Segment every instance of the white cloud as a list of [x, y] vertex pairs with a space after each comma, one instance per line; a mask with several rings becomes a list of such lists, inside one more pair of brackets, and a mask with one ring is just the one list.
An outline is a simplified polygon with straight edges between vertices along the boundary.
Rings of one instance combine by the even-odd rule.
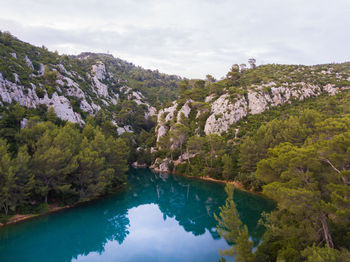
[[219, 77], [224, 75], [233, 63], [245, 63], [249, 57], [255, 57], [259, 63], [286, 63], [309, 64], [346, 61], [350, 59], [348, 48], [350, 37], [347, 33], [350, 22], [350, 2], [346, 0], [327, 1], [323, 0], [265, 0], [244, 1], [222, 0], [211, 1], [207, 0], [156, 0], [107, 0], [103, 1], [91, 0], [50, 0], [0, 0], [1, 11], [0, 18], [1, 30], [8, 30], [22, 40], [38, 45], [45, 45], [51, 50], [57, 50], [61, 53], [77, 54], [83, 51], [102, 52], [108, 51], [116, 56], [147, 68], [158, 69], [163, 72], [178, 74], [182, 76], [202, 78], [209, 73]]

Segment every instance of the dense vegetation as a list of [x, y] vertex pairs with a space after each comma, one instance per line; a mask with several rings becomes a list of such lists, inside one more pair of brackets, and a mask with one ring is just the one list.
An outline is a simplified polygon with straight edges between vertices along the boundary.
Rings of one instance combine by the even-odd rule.
[[[224, 255], [236, 255], [236, 261], [349, 261], [350, 233], [350, 165], [349, 161], [350, 141], [350, 92], [342, 91], [334, 96], [323, 95], [273, 108], [260, 114], [246, 116], [231, 127], [229, 131], [221, 135], [205, 135], [199, 128], [203, 128], [203, 120], [195, 117], [198, 110], [192, 110], [188, 118], [182, 117], [180, 121], [167, 123], [170, 131], [158, 141], [159, 152], [154, 153], [156, 157], [176, 159], [180, 156], [185, 158], [174, 162], [173, 172], [198, 176], [208, 176], [219, 179], [240, 181], [247, 189], [262, 190], [263, 194], [275, 200], [277, 204], [276, 210], [269, 214], [265, 214], [261, 222], [266, 229], [262, 242], [253, 253], [246, 228], [239, 220], [239, 216], [232, 201], [233, 193], [231, 189], [227, 189], [228, 199], [218, 218], [218, 232], [231, 243], [235, 243], [232, 249], [223, 252]], [[204, 108], [211, 105], [203, 101], [207, 95], [220, 95], [232, 89], [232, 95], [239, 94], [244, 95], [254, 82], [253, 76], [259, 79], [255, 82], [261, 84], [279, 80], [286, 81], [291, 77], [293, 82], [308, 80], [308, 71], [294, 79], [293, 74], [300, 66], [288, 66], [266, 65], [238, 73], [238, 82], [232, 82], [232, 70], [224, 80], [212, 83], [208, 79], [204, 81], [184, 81], [180, 84], [181, 96], [178, 109], [191, 97], [191, 108]], [[338, 72], [348, 78], [349, 72], [348, 63], [343, 65], [328, 65], [311, 67], [310, 71]], [[350, 83], [340, 81], [338, 77], [331, 77], [326, 73], [321, 73], [323, 77], [310, 79], [315, 84], [332, 83], [346, 86]]]
[[[251, 116], [245, 124], [248, 129], [239, 147], [238, 162], [240, 172], [239, 176], [247, 182], [262, 185], [263, 193], [276, 201], [278, 207], [272, 213], [266, 214], [262, 222], [266, 228], [263, 239], [256, 252], [252, 253], [247, 239], [242, 243], [244, 251], [248, 245], [249, 250], [241, 261], [349, 261], [350, 233], [350, 192], [349, 153], [350, 143], [349, 92], [344, 92], [334, 97], [322, 97], [310, 100], [305, 103], [280, 109], [276, 109], [260, 116]], [[273, 119], [257, 128], [249, 123], [257, 119]], [[239, 242], [239, 233], [236, 225], [233, 242], [237, 243], [236, 249], [240, 251]], [[237, 214], [231, 213], [225, 218], [235, 221]], [[239, 230], [245, 230], [239, 223]], [[226, 230], [232, 231], [229, 225]]]
[[[184, 161], [177, 161], [173, 170], [176, 173], [197, 176], [209, 176], [217, 179], [232, 180], [238, 180], [247, 188], [261, 189], [262, 181], [256, 178], [256, 165], [259, 160], [266, 157], [267, 150], [282, 142], [289, 142], [300, 145], [305, 141], [309, 133], [314, 131], [310, 127], [314, 111], [321, 113], [316, 121], [321, 121], [329, 116], [340, 117], [350, 112], [350, 107], [348, 101], [350, 94], [344, 91], [335, 96], [322, 95], [318, 97], [309, 98], [302, 101], [295, 100], [293, 103], [271, 108], [263, 113], [253, 115], [249, 114], [245, 117], [232, 125], [230, 129], [221, 135], [213, 134], [206, 136], [204, 132], [204, 125], [209, 115], [210, 103], [203, 100], [210, 95], [216, 97], [226, 92], [234, 99], [239, 95], [246, 95], [248, 89], [254, 88], [254, 83], [262, 84], [271, 82], [285, 74], [287, 75], [283, 81], [287, 81], [288, 76], [305, 69], [304, 75], [300, 74], [293, 81], [301, 82], [308, 78], [309, 83], [316, 84], [319, 79], [333, 83], [338, 81], [339, 85], [347, 84], [335, 75], [341, 74], [345, 77], [350, 77], [349, 70], [349, 63], [339, 65], [324, 65], [308, 67], [302, 66], [267, 65], [241, 71], [234, 66], [224, 79], [216, 82], [209, 74], [205, 80], [190, 81], [185, 79], [179, 85], [181, 95], [174, 115], [176, 116], [181, 107], [191, 99], [189, 104], [191, 111], [188, 117], [181, 117], [180, 121], [171, 120], [165, 123], [169, 131], [165, 136], [161, 137], [157, 145], [160, 150], [153, 154], [153, 160], [158, 157], [176, 160], [185, 152], [191, 158]], [[233, 82], [233, 75], [236, 75], [237, 82]], [[284, 127], [286, 134], [279, 133]], [[163, 114], [160, 119], [165, 119], [167, 114]], [[256, 76], [260, 81], [254, 81]], [[331, 72], [329, 73], [319, 73], [315, 72]]]
[[[125, 182], [130, 148], [129, 143], [126, 139], [116, 137], [106, 120], [102, 123], [98, 123], [98, 119], [90, 117], [84, 128], [69, 122], [61, 122], [52, 109], [41, 112], [27, 109], [16, 104], [1, 113], [0, 126], [0, 199], [1, 210], [5, 213], [4, 220], [8, 215], [16, 213], [41, 212], [47, 210], [48, 204], [52, 203], [61, 205], [74, 203], [80, 201], [85, 201], [110, 192]], [[25, 128], [21, 128], [24, 116], [29, 118]]]
[[[82, 111], [78, 97], [68, 97], [75, 111], [81, 114], [86, 124], [82, 127], [58, 119], [53, 109], [42, 106], [32, 110], [15, 104], [2, 103], [0, 125], [0, 205], [5, 217], [10, 214], [46, 210], [49, 203], [64, 204], [88, 200], [112, 191], [125, 181], [125, 172], [131, 162], [151, 164], [158, 159], [170, 158], [170, 169], [175, 173], [196, 176], [208, 176], [218, 179], [240, 181], [246, 188], [260, 191], [277, 202], [276, 210], [269, 214], [265, 214], [261, 223], [267, 228], [262, 242], [253, 253], [246, 226], [241, 223], [233, 201], [233, 188], [227, 187], [228, 200], [217, 217], [219, 234], [237, 246], [222, 254], [237, 255], [237, 261], [349, 261], [350, 231], [350, 91], [342, 91], [331, 97], [324, 95], [273, 108], [260, 114], [248, 115], [231, 126], [229, 130], [221, 135], [211, 134], [206, 136], [204, 132], [205, 122], [209, 115], [210, 103], [205, 100], [209, 95], [214, 99], [226, 92], [232, 102], [240, 96], [246, 96], [259, 85], [267, 92], [271, 92], [271, 84], [278, 86], [293, 85], [301, 89], [305, 83], [323, 87], [329, 83], [337, 87], [350, 86], [350, 63], [309, 66], [285, 65], [266, 65], [255, 67], [255, 60], [250, 60], [251, 67], [234, 65], [223, 80], [217, 81], [209, 74], [205, 80], [183, 80], [177, 85], [179, 78], [140, 68], [109, 55], [85, 53], [78, 56], [63, 56], [50, 52], [44, 47], [38, 48], [22, 42], [7, 33], [0, 33], [0, 71], [3, 77], [14, 83], [18, 81], [28, 90], [35, 84], [38, 97], [62, 92], [56, 87], [58, 64], [83, 77], [75, 79], [83, 91], [102, 109], [93, 117]], [[141, 91], [152, 105], [160, 107], [174, 100], [178, 95], [178, 89], [180, 95], [174, 115], [189, 101], [192, 110], [187, 118], [183, 114], [179, 121], [172, 120], [165, 123], [169, 132], [156, 143], [154, 132], [154, 119], [145, 117], [146, 105], [128, 99], [133, 91]], [[108, 77], [108, 91], [118, 95], [118, 103], [112, 105], [104, 102], [90, 88], [87, 73], [98, 60], [106, 65]], [[135, 133], [125, 133], [119, 136], [114, 121], [120, 126], [131, 126]], [[25, 56], [32, 60], [33, 68], [27, 67]], [[119, 91], [127, 84], [131, 89], [126, 93]], [[161, 120], [167, 118], [165, 114], [160, 116]]]

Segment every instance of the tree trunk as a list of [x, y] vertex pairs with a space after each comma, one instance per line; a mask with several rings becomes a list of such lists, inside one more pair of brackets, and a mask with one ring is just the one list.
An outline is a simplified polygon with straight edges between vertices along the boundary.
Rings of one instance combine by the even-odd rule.
[[188, 151], [188, 148], [187, 150], [187, 154], [188, 156], [187, 160], [189, 165], [190, 165], [190, 159]]
[[331, 248], [335, 248], [334, 247], [333, 241], [331, 235], [329, 231], [328, 225], [326, 219], [326, 217], [324, 213], [322, 213], [320, 217], [321, 225], [322, 223], [323, 234], [324, 240], [325, 240], [327, 245]]

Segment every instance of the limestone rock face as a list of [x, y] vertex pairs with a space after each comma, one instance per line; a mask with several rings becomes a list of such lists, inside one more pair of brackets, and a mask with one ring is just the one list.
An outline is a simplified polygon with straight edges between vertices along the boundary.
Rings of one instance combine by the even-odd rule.
[[55, 92], [50, 99], [46, 93], [43, 98], [39, 98], [36, 93], [36, 86], [32, 83], [32, 89], [27, 89], [25, 95], [24, 91], [24, 87], [16, 84], [4, 79], [0, 72], [0, 94], [2, 101], [9, 103], [16, 102], [23, 106], [31, 108], [36, 108], [40, 104], [44, 104], [48, 107], [53, 107], [58, 117], [64, 120], [76, 123], [83, 124], [84, 122], [81, 118], [80, 114], [74, 112], [70, 103], [68, 99], [64, 96], [60, 96]]
[[84, 124], [84, 122], [81, 118], [80, 114], [77, 113], [73, 111], [72, 107], [69, 101], [66, 97], [62, 96], [60, 96], [55, 92], [52, 96], [52, 98], [48, 98], [47, 93], [44, 98], [39, 101], [40, 104], [46, 104], [49, 108], [51, 105], [54, 109], [58, 117], [64, 120], [71, 121], [69, 122]]
[[220, 134], [228, 130], [232, 124], [236, 122], [242, 118], [247, 115], [247, 110], [248, 104], [245, 98], [243, 96], [234, 103], [230, 102], [228, 94], [224, 94], [212, 103], [211, 110], [212, 114], [208, 118], [204, 127], [204, 131], [206, 135], [214, 133], [216, 134]]
[[255, 92], [253, 92], [249, 90], [248, 95], [249, 107], [251, 115], [252, 114], [258, 114], [266, 110], [271, 102], [272, 102], [270, 96], [269, 96], [266, 94], [262, 94]]
[[158, 158], [154, 161], [156, 162], [151, 166], [149, 167], [151, 168], [155, 171], [158, 172], [162, 172], [166, 173], [170, 172], [169, 164], [171, 163], [171, 160], [167, 158], [163, 159]]
[[166, 127], [162, 125], [157, 129], [157, 143], [161, 137], [165, 135], [166, 135], [167, 131], [168, 131]]
[[[350, 87], [336, 88], [333, 84], [328, 84], [322, 88], [316, 85], [304, 83], [305, 82], [298, 82], [290, 84], [286, 83], [280, 86], [275, 86], [277, 85], [273, 82], [259, 86], [253, 85], [248, 89], [247, 100], [242, 96], [233, 104], [228, 98], [228, 94], [224, 94], [212, 103], [211, 114], [207, 120], [204, 131], [206, 135], [213, 133], [220, 134], [228, 130], [232, 124], [249, 114], [258, 114], [273, 107], [281, 105], [286, 103], [290, 103], [294, 100], [303, 100], [307, 98], [319, 96], [324, 92], [326, 92], [330, 95], [334, 95], [341, 90], [349, 89]], [[212, 98], [206, 100], [212, 100]]]
[[165, 159], [159, 166], [158, 171], [161, 172], [170, 172], [169, 165], [170, 161], [169, 159]]
[[96, 63], [98, 64], [92, 65], [91, 71], [94, 77], [95, 75], [98, 80], [104, 80], [106, 76], [106, 72], [105, 65], [101, 62]]
[[[174, 117], [174, 113], [177, 107], [177, 103], [173, 101], [173, 105], [171, 107], [165, 108], [159, 111], [157, 122], [158, 120], [158, 125], [156, 129], [157, 142], [159, 141], [160, 137], [161, 137], [167, 134], [168, 129], [165, 125], [166, 122], [171, 121]], [[164, 116], [164, 122], [163, 119], [162, 119]]]
[[92, 79], [92, 83], [95, 88], [95, 93], [103, 97], [108, 97], [108, 89], [106, 85], [104, 83], [100, 82], [100, 80], [102, 81], [106, 79], [106, 72], [105, 65], [101, 62], [96, 63], [98, 64], [92, 65], [91, 69]]
[[63, 67], [65, 66], [61, 64], [57, 64], [59, 65], [57, 66], [60, 72], [64, 73], [65, 74], [70, 76], [71, 78], [73, 75], [71, 72], [67, 71], [65, 67]]
[[20, 105], [29, 107], [34, 108], [39, 104], [39, 99], [35, 91], [35, 85], [32, 84], [32, 89], [28, 89], [27, 94], [24, 94], [24, 87], [16, 84], [4, 79], [1, 73], [0, 74], [0, 96], [2, 101], [7, 103], [18, 102]]
[[155, 107], [151, 106], [149, 106], [148, 110], [149, 108], [149, 113], [147, 113], [151, 116], [156, 116], [157, 114], [157, 109]]
[[120, 135], [126, 132], [133, 133], [133, 130], [131, 126], [129, 125], [125, 125], [127, 126], [119, 127], [117, 125], [117, 129], [118, 135]]
[[[137, 80], [133, 70], [137, 68], [150, 77], [154, 77], [150, 70], [145, 70], [130, 63], [106, 54], [83, 53], [77, 56], [50, 56], [46, 53], [42, 54], [40, 49], [34, 46], [30, 48], [26, 45], [21, 48], [14, 47], [5, 50], [8, 54], [2, 55], [0, 60], [12, 67], [11, 63], [15, 63], [15, 71], [7, 69], [0, 73], [0, 105], [4, 106], [16, 102], [25, 107], [36, 108], [40, 105], [45, 105], [54, 109], [59, 118], [83, 125], [82, 116], [95, 115], [102, 109], [108, 113], [108, 119], [116, 123], [118, 116], [114, 106], [127, 100], [132, 100], [138, 105], [145, 105], [144, 116], [146, 120], [157, 115], [157, 109], [148, 102], [148, 98], [153, 99], [153, 94], [145, 93], [143, 88], [138, 89], [133, 80], [143, 82], [142, 78]], [[117, 126], [118, 133], [129, 132], [134, 132], [131, 126]], [[164, 80], [166, 84], [174, 78], [170, 77]], [[45, 74], [45, 69], [54, 74]], [[146, 121], [149, 126], [152, 121]], [[158, 81], [163, 81], [161, 76]], [[130, 82], [133, 88], [129, 87]]]
[[165, 108], [160, 110], [158, 114], [158, 122], [162, 122], [162, 118], [164, 114], [165, 115], [164, 122], [167, 122], [173, 119], [175, 110], [176, 110], [177, 106], [177, 102], [173, 102], [173, 105], [171, 107]]
[[189, 106], [192, 101], [193, 100], [187, 100], [185, 104], [184, 103], [183, 107], [178, 111], [177, 118], [178, 123], [181, 119], [181, 115], [183, 114], [186, 118], [188, 118], [191, 111], [191, 107]]
[[25, 56], [25, 58], [24, 58], [27, 65], [30, 69], [34, 70], [34, 69], [33, 65], [31, 61], [28, 57], [29, 56]]
[[[253, 85], [248, 88], [247, 96], [238, 95], [234, 98], [230, 98], [229, 94], [225, 93], [217, 98], [214, 94], [205, 98], [205, 102], [210, 103], [211, 107], [204, 108], [210, 112], [210, 116], [207, 118], [204, 129], [206, 135], [214, 133], [221, 134], [226, 131], [235, 123], [244, 117], [249, 114], [259, 114], [273, 107], [292, 102], [294, 100], [302, 100], [320, 95], [325, 92], [330, 95], [334, 95], [341, 90], [350, 89], [350, 87], [337, 88], [332, 84], [328, 84], [322, 87], [304, 82], [284, 83], [278, 86], [273, 82], [260, 85]], [[156, 129], [157, 141], [172, 128], [166, 125], [167, 122], [173, 120], [179, 122], [182, 114], [188, 118], [192, 110], [197, 110], [196, 119], [202, 115], [200, 109], [191, 109], [192, 100], [187, 100], [186, 102], [177, 113], [176, 119], [174, 113], [179, 105], [174, 101], [172, 106], [159, 111], [158, 118], [158, 124]]]

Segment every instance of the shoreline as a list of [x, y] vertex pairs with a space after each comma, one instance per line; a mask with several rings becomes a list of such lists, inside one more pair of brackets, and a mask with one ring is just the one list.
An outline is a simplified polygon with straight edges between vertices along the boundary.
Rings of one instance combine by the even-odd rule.
[[53, 203], [50, 207], [49, 205], [49, 210], [45, 212], [36, 214], [16, 214], [10, 217], [8, 220], [5, 224], [1, 223], [0, 224], [0, 228], [26, 221], [43, 216], [51, 214], [67, 209], [74, 207], [76, 205], [68, 205], [60, 207], [54, 204]]
[[243, 186], [244, 185], [237, 181], [234, 181], [223, 180], [212, 178], [208, 176], [193, 176], [185, 174], [176, 174], [173, 172], [165, 172], [159, 171], [153, 168], [149, 167], [133, 167], [136, 168], [147, 168], [154, 172], [159, 173], [165, 173], [177, 176], [181, 176], [189, 178], [197, 179], [205, 181], [209, 181], [209, 182], [225, 184], [227, 183], [231, 184], [236, 188], [243, 191], [259, 195], [263, 197], [268, 198], [267, 196], [266, 196], [261, 192], [253, 190], [249, 190]]
[[[88, 204], [95, 201], [111, 196], [118, 192], [128, 185], [125, 183], [119, 187], [115, 189], [112, 193], [85, 201], [81, 202], [77, 202], [73, 204], [69, 205], [61, 206], [57, 206], [57, 203], [49, 205], [49, 210], [45, 212], [36, 214], [16, 214], [10, 217], [6, 223], [0, 223], [0, 228], [24, 222], [44, 216], [59, 212], [65, 210], [77, 207], [81, 205]], [[236, 181], [231, 181], [215, 179], [208, 176], [200, 177], [196, 176], [192, 176], [184, 174], [176, 174], [172, 172], [161, 172], [149, 167], [138, 167], [132, 166], [136, 169], [141, 168], [145, 168], [149, 169], [153, 172], [160, 173], [165, 173], [176, 176], [182, 176], [187, 178], [191, 178], [215, 183], [227, 184], [226, 183], [232, 184], [236, 188], [243, 191], [251, 193], [261, 195], [259, 196], [266, 197], [262, 193], [254, 190], [249, 190], [245, 188], [242, 184]]]
[[52, 203], [54, 204], [49, 205], [49, 210], [45, 212], [36, 214], [16, 214], [10, 217], [6, 223], [1, 223], [0, 221], [0, 228], [3, 228], [11, 225], [18, 224], [22, 222], [24, 222], [44, 216], [59, 212], [65, 210], [74, 208], [82, 205], [89, 204], [95, 201], [109, 197], [117, 193], [121, 190], [125, 188], [127, 185], [127, 183], [123, 183], [123, 184], [115, 189], [112, 193], [105, 195], [93, 198], [89, 200], [80, 202], [77, 202], [70, 205], [61, 206], [57, 206], [57, 203]]

